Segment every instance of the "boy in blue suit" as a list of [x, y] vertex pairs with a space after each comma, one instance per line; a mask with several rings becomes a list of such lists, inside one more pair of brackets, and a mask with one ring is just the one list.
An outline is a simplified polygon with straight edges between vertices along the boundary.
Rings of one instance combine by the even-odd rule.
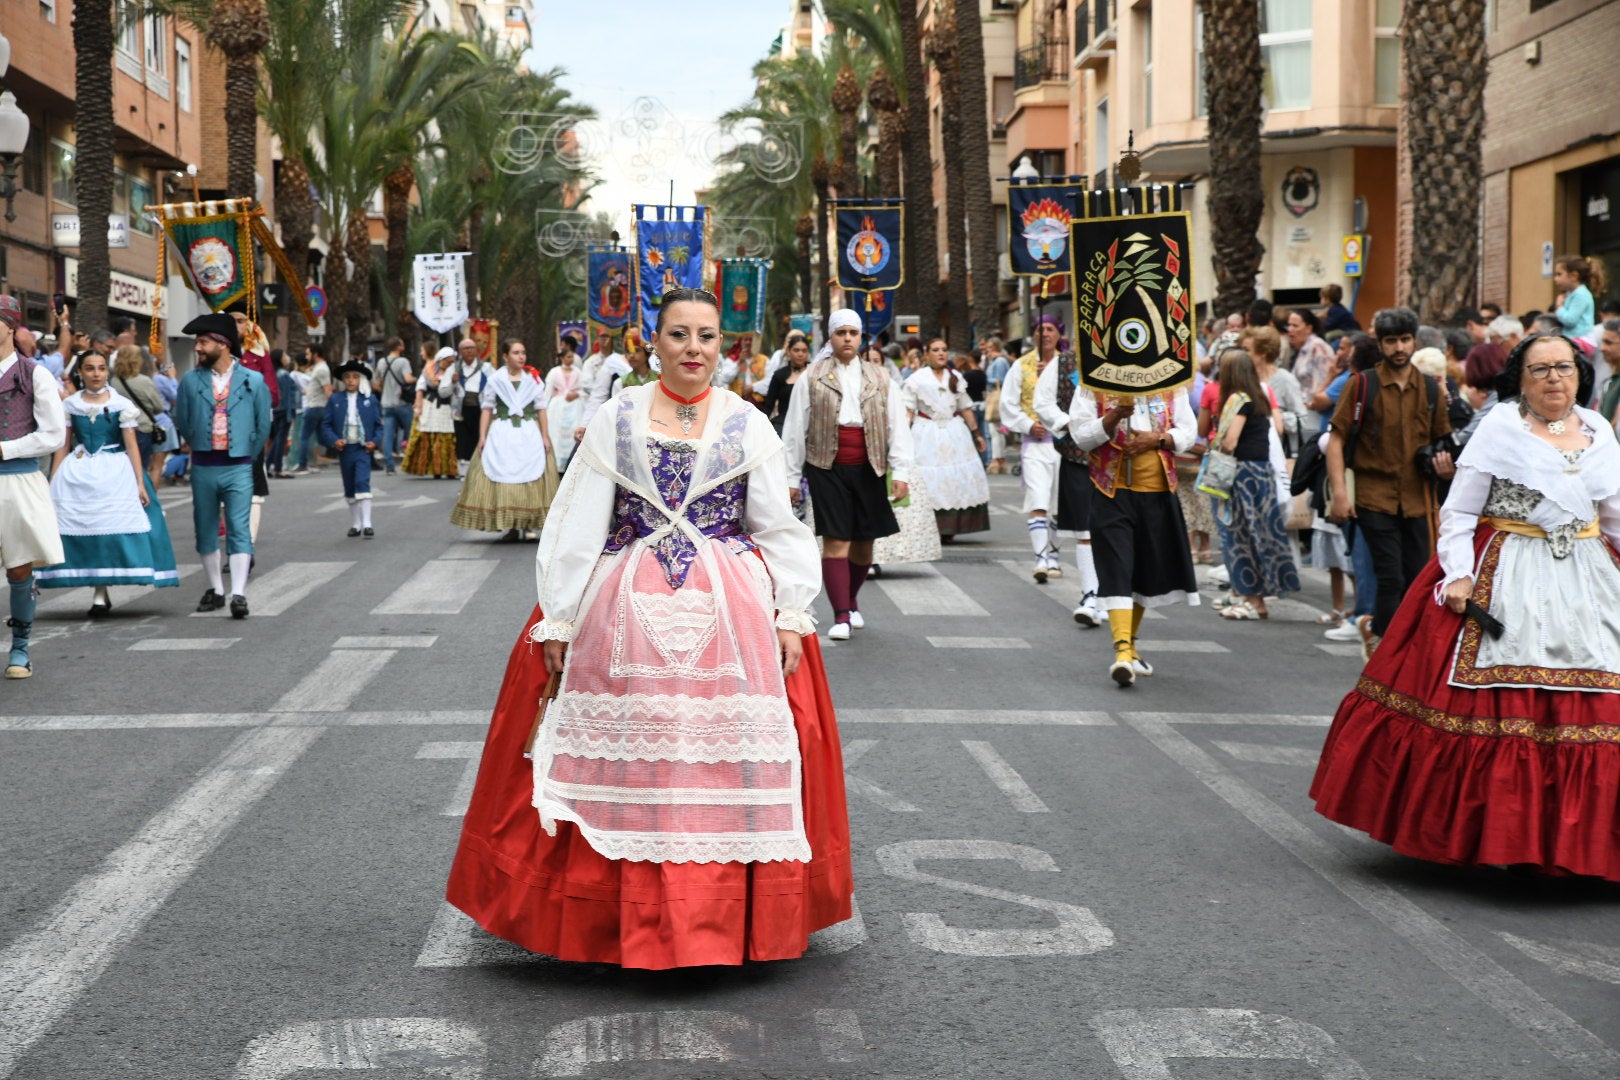
[[325, 407], [321, 427], [322, 442], [338, 450], [345, 497], [351, 509], [351, 526], [347, 533], [349, 537], [373, 538], [371, 477], [373, 452], [382, 439], [382, 410], [376, 397], [361, 390], [370, 384], [371, 372], [359, 359], [352, 359], [339, 367], [336, 373], [343, 382], [344, 390], [333, 394]]
[[219, 538], [220, 510], [224, 505], [231, 585], [229, 605], [232, 618], [242, 619], [250, 613], [246, 593], [253, 552], [250, 523], [253, 488], [252, 462], [270, 435], [271, 397], [263, 376], [238, 362], [242, 347], [237, 324], [229, 314], [209, 313], [190, 321], [182, 332], [196, 337], [197, 366], [182, 376], [173, 413], [182, 448], [191, 454], [191, 462], [195, 543], [210, 584], [196, 610], [205, 613], [225, 606]]

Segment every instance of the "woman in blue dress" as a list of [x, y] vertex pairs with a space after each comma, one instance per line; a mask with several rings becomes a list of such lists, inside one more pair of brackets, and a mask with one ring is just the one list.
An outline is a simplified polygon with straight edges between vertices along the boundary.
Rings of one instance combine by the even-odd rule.
[[85, 387], [62, 402], [69, 424], [68, 439], [56, 453], [50, 490], [58, 518], [65, 560], [37, 572], [41, 588], [93, 587], [95, 591], [88, 617], [104, 617], [112, 607], [108, 588], [113, 585], [178, 586], [178, 573], [168, 529], [153, 486], [142, 469], [136, 441], [138, 406], [109, 388], [107, 358], [91, 353], [79, 364]]

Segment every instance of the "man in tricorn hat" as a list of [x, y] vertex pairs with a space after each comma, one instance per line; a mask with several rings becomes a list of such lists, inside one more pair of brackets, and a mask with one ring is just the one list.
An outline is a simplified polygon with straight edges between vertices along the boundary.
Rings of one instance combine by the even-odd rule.
[[65, 439], [65, 420], [56, 378], [43, 366], [21, 355], [15, 341], [23, 320], [22, 307], [13, 296], [0, 296], [0, 563], [4, 564], [9, 596], [10, 651], [5, 672], [7, 679], [23, 679], [33, 675], [28, 649], [35, 610], [34, 564], [51, 565], [64, 559], [54, 508], [38, 458], [59, 449]]
[[183, 332], [196, 338], [197, 366], [181, 379], [175, 407], [176, 426], [183, 445], [190, 448], [196, 546], [210, 585], [196, 608], [200, 612], [214, 611], [226, 605], [219, 540], [220, 508], [224, 506], [231, 586], [229, 600], [232, 618], [245, 618], [249, 612], [246, 590], [253, 550], [250, 526], [253, 457], [265, 443], [270, 429], [271, 396], [263, 377], [238, 363], [241, 343], [236, 321], [229, 314], [209, 313], [189, 322]]

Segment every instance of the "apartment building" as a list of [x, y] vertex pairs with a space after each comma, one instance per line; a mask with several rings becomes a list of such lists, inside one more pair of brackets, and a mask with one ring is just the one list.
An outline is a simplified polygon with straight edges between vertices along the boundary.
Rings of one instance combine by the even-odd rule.
[[[1261, 295], [1286, 304], [1314, 303], [1322, 285], [1340, 284], [1363, 318], [1396, 298], [1397, 209], [1396, 144], [1399, 98], [1399, 0], [1264, 0], [1260, 43], [1266, 68], [1262, 174], [1267, 198], [1260, 232], [1267, 251], [1256, 287]], [[1043, 175], [1083, 174], [1102, 187], [1129, 143], [1141, 154], [1144, 183], [1195, 182], [1189, 203], [1194, 231], [1194, 296], [1206, 299], [1214, 294], [1206, 214], [1208, 155], [1201, 12], [1195, 0], [1020, 0], [1013, 108], [1007, 124], [1009, 167], [1025, 154]], [[1344, 275], [1343, 237], [1358, 231], [1372, 237], [1360, 278]]]

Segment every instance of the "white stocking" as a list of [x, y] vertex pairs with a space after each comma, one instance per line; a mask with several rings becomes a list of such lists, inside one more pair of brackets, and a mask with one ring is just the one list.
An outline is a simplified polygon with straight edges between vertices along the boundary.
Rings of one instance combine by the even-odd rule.
[[351, 527], [358, 529], [362, 527], [361, 523], [362, 519], [362, 503], [359, 499], [349, 502], [349, 508], [351, 516]]
[[245, 597], [252, 557], [251, 553], [233, 553], [228, 556], [232, 595], [240, 595]]
[[1075, 548], [1075, 559], [1082, 595], [1095, 594], [1098, 588], [1098, 581], [1091, 544], [1087, 541], [1077, 541]]
[[218, 550], [200, 554], [201, 563], [207, 577], [209, 588], [218, 594], [224, 595], [224, 587], [222, 575], [222, 553]]
[[357, 502], [361, 512], [361, 528], [372, 528], [372, 499], [364, 499]]
[[1047, 556], [1049, 545], [1049, 519], [1045, 516], [1028, 518], [1027, 525], [1031, 546], [1037, 558], [1043, 559]]

